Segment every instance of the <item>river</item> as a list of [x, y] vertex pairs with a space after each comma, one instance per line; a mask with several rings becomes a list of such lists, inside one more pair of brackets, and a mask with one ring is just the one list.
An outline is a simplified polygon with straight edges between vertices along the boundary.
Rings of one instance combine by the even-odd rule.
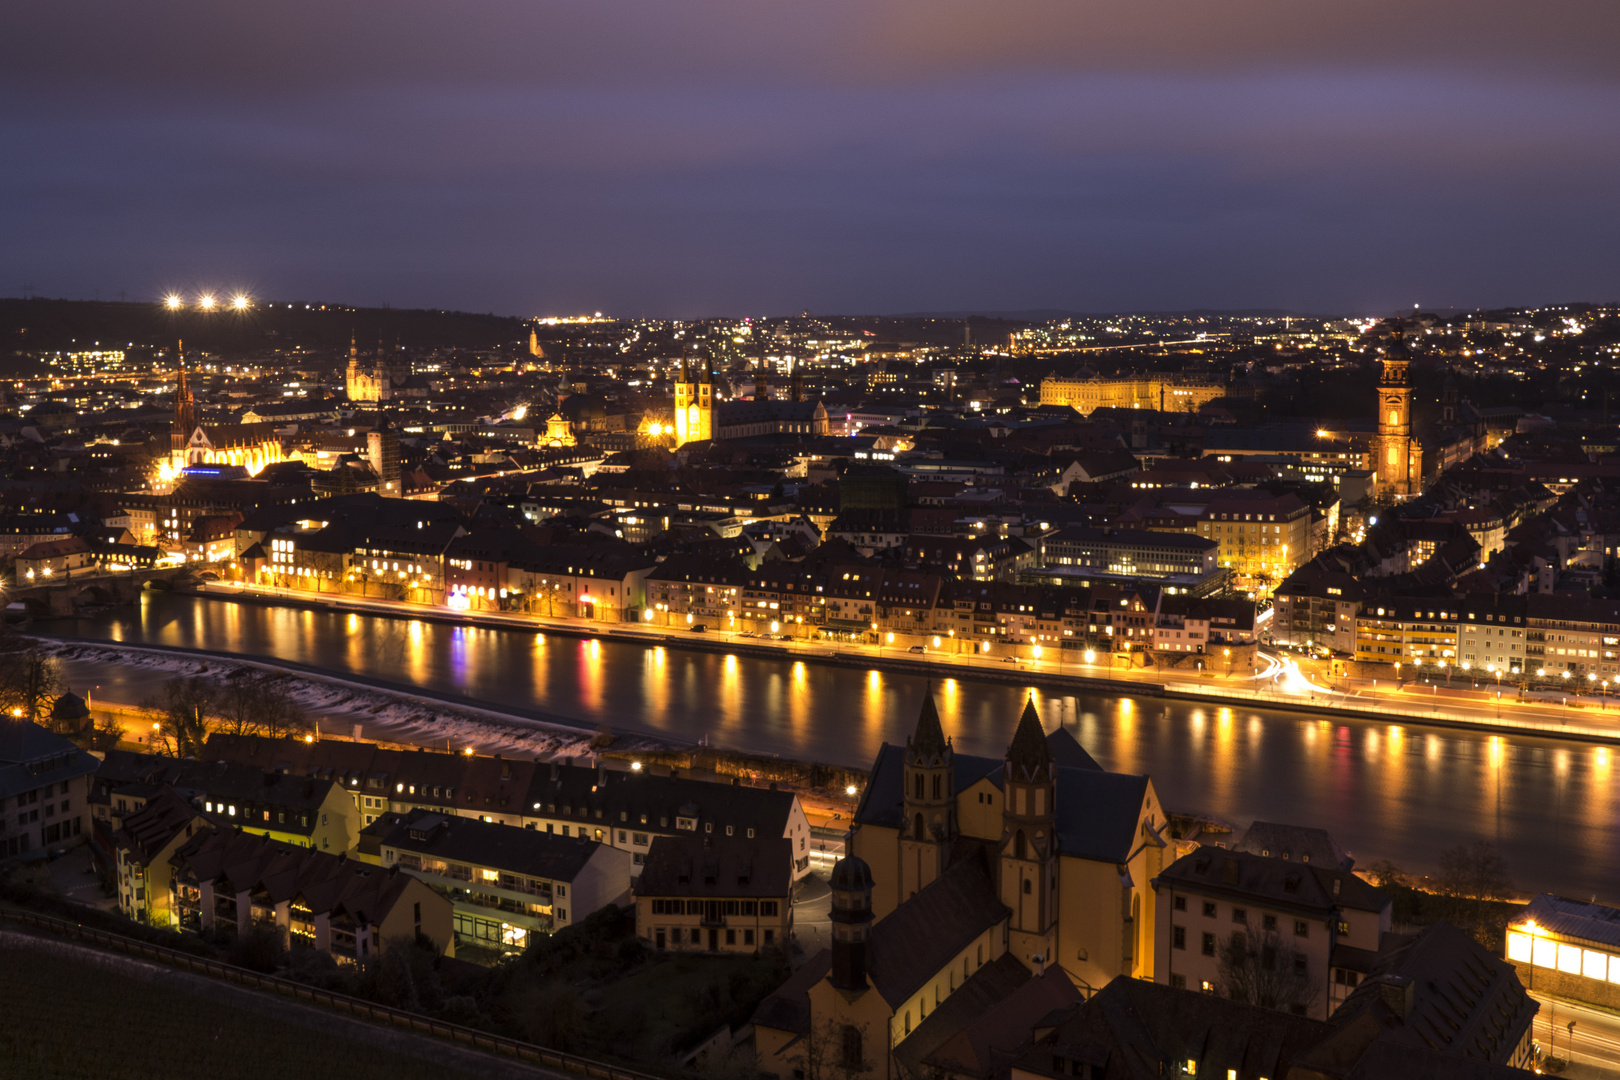
[[[1063, 723], [1106, 769], [1150, 774], [1166, 807], [1213, 814], [1244, 824], [1256, 819], [1322, 826], [1362, 862], [1386, 858], [1411, 871], [1433, 872], [1442, 850], [1483, 837], [1497, 842], [1519, 887], [1620, 901], [1620, 804], [1612, 775], [1616, 750], [1597, 745], [1383, 722], [1329, 719], [1277, 709], [1220, 706], [1043, 688], [1037, 676], [1025, 687], [965, 678], [934, 685], [943, 724], [959, 751], [988, 755], [1003, 754], [1026, 695], [1033, 694], [1048, 728]], [[114, 642], [227, 650], [246, 656], [278, 658], [493, 704], [538, 709], [579, 723], [850, 765], [868, 765], [882, 742], [904, 742], [928, 687], [919, 677], [807, 661], [763, 659], [522, 631], [477, 628], [359, 614], [331, 613], [221, 599], [148, 593], [140, 604], [89, 618], [46, 622], [41, 631]], [[94, 673], [104, 696], [137, 701], [149, 691], [153, 673], [112, 666]]]

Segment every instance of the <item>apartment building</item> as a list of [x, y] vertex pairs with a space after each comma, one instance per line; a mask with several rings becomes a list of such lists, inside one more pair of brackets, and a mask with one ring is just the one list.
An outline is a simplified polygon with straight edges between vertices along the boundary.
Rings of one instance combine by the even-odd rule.
[[275, 927], [289, 947], [307, 947], [328, 953], [341, 963], [362, 964], [397, 940], [429, 939], [446, 955], [454, 955], [452, 903], [423, 881], [395, 867], [388, 868], [290, 844], [272, 838], [222, 827], [200, 830], [174, 853], [171, 908], [182, 930], [241, 933], [254, 926]]
[[1414, 677], [1425, 665], [1431, 672], [1440, 672], [1458, 665], [1459, 622], [1462, 602], [1450, 597], [1413, 598], [1382, 596], [1365, 598], [1355, 622], [1355, 659], [1360, 662], [1380, 663], [1410, 667]]
[[214, 824], [186, 799], [170, 789], [164, 789], [147, 802], [141, 809], [124, 817], [122, 827], [113, 835], [114, 861], [119, 909], [128, 919], [168, 928], [177, 924], [170, 904], [174, 854], [198, 829]]
[[1533, 594], [1525, 598], [1525, 668], [1538, 676], [1577, 684], [1620, 678], [1620, 602], [1557, 594]]
[[1175, 576], [1200, 577], [1215, 572], [1219, 563], [1219, 542], [1202, 537], [1136, 529], [1102, 529], [1083, 526], [1070, 526], [1044, 538], [1041, 563], [1048, 567], [1073, 567], [1147, 579], [1161, 579]]
[[328, 780], [347, 794], [356, 820], [363, 829], [387, 812], [402, 813], [422, 809], [573, 838], [582, 837], [631, 853], [632, 877], [638, 876], [654, 835], [782, 836], [792, 841], [794, 879], [809, 873], [809, 822], [797, 797], [790, 792], [693, 778], [664, 767], [613, 769], [568, 758], [546, 762], [441, 751], [386, 749], [375, 744], [336, 739], [298, 740], [215, 734], [205, 746], [205, 758]]
[[89, 827], [88, 810], [92, 780], [98, 766], [97, 759], [71, 742], [28, 720], [0, 718], [0, 860], [65, 844], [79, 844]]
[[1478, 594], [1464, 597], [1458, 624], [1458, 660], [1463, 670], [1491, 676], [1520, 676], [1525, 671], [1529, 629], [1526, 621], [1527, 597]]
[[786, 944], [792, 928], [792, 876], [788, 871], [791, 841], [784, 838], [682, 836], [655, 838], [636, 891], [638, 937], [657, 950], [755, 953], [760, 949]]
[[561, 930], [607, 905], [623, 902], [629, 894], [631, 861], [629, 852], [580, 837], [571, 838], [420, 809], [401, 815], [389, 814], [368, 828], [362, 839], [359, 855], [386, 868], [398, 867], [430, 884], [452, 902], [456, 942], [499, 950], [521, 951], [533, 937]]
[[[114, 750], [107, 752], [95, 776], [97, 816], [115, 829], [162, 790], [171, 789], [229, 826], [264, 835], [297, 846], [338, 853], [351, 850], [361, 827], [353, 800], [332, 776], [299, 775], [280, 757], [271, 764], [226, 761], [220, 758], [201, 761]], [[294, 746], [296, 740], [258, 740], [269, 745]]]
[[1300, 649], [1324, 648], [1340, 655], [1352, 655], [1355, 651], [1357, 617], [1362, 605], [1364, 590], [1360, 581], [1350, 573], [1311, 562], [1298, 569], [1273, 591], [1274, 604], [1270, 630], [1273, 644]]
[[1165, 868], [1153, 881], [1157, 912], [1154, 982], [1218, 993], [1223, 985], [1221, 961], [1228, 949], [1244, 950], [1259, 971], [1294, 974], [1305, 988], [1289, 1001], [1290, 1011], [1324, 1020], [1348, 996], [1367, 971], [1391, 925], [1391, 898], [1338, 865], [1317, 865], [1204, 845]]

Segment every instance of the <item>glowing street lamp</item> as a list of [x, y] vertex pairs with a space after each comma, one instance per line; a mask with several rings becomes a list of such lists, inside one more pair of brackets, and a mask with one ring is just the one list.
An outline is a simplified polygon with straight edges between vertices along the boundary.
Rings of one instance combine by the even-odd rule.
[[209, 311], [213, 310], [218, 302], [212, 294], [204, 294], [198, 298], [198, 305], [202, 310]]
[[231, 307], [237, 311], [246, 311], [251, 305], [251, 300], [244, 294], [239, 293], [232, 298]]
[[168, 310], [175, 311], [180, 309], [183, 305], [183, 300], [178, 294], [169, 294], [165, 299], [165, 305]]

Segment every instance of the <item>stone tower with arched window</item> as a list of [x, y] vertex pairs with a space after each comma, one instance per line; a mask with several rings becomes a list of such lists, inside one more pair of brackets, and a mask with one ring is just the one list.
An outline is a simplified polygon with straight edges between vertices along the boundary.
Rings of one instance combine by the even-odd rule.
[[953, 779], [953, 748], [944, 734], [931, 691], [925, 698], [914, 734], [908, 739], [904, 756], [904, 820], [899, 834], [900, 854], [900, 899], [908, 899], [937, 878], [947, 866], [956, 836], [956, 796]]
[[1381, 496], [1399, 499], [1413, 494], [1411, 391], [1408, 372], [1409, 357], [1400, 327], [1397, 323], [1388, 353], [1383, 357], [1381, 377], [1377, 387], [1378, 413], [1378, 435], [1376, 441], [1376, 460], [1372, 463], [1378, 479], [1377, 487]]
[[1054, 960], [1058, 914], [1057, 874], [1058, 850], [1055, 828], [1057, 770], [1032, 698], [1026, 702], [1004, 762], [1003, 788], [1005, 795], [999, 869], [999, 893], [1010, 912], [1008, 951], [1037, 973]]

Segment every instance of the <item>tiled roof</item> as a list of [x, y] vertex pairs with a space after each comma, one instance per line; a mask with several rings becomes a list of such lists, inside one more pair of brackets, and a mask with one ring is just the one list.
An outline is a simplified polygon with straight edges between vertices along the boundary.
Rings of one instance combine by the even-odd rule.
[[635, 890], [641, 896], [786, 898], [791, 891], [793, 840], [780, 836], [749, 839], [741, 837], [654, 836]]
[[872, 984], [891, 1006], [899, 1006], [934, 976], [976, 937], [1009, 916], [1009, 910], [999, 899], [983, 856], [962, 859], [872, 927], [868, 941], [868, 970]]
[[581, 838], [568, 838], [540, 831], [417, 809], [406, 815], [387, 815], [365, 831], [376, 834], [378, 845], [438, 859], [570, 883], [604, 845]]

